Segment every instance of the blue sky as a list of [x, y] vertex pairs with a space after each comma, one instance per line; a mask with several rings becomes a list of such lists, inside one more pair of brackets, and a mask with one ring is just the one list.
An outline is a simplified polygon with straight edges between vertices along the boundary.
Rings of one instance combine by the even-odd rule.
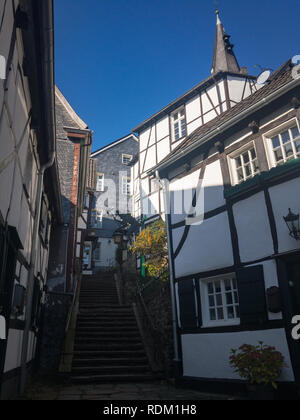
[[[55, 0], [56, 82], [75, 110], [95, 133], [93, 151], [127, 134], [136, 126], [154, 113], [209, 76], [212, 59], [215, 34], [214, 0]], [[252, 0], [247, 2], [236, 0], [219, 0], [221, 19], [235, 46], [235, 53], [241, 66], [247, 66], [249, 73], [257, 75], [258, 69], [253, 68], [256, 64], [275, 69], [289, 58], [300, 53], [299, 30], [300, 0]]]

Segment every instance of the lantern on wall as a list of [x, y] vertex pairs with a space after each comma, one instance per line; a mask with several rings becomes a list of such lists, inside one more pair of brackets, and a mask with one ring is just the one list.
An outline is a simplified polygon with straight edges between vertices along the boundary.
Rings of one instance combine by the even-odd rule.
[[123, 235], [124, 234], [120, 231], [116, 230], [113, 235], [115, 245], [116, 244], [121, 244]]
[[284, 219], [288, 227], [290, 236], [297, 240], [300, 240], [300, 231], [299, 218], [299, 214], [294, 214], [289, 208], [289, 212], [288, 214]]

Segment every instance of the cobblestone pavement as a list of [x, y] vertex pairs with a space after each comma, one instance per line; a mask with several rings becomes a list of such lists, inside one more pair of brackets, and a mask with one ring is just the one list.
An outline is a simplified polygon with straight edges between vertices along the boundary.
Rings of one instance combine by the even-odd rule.
[[121, 400], [209, 400], [223, 400], [234, 399], [228, 396], [212, 395], [199, 392], [194, 390], [180, 389], [164, 381], [159, 382], [141, 383], [114, 383], [87, 385], [53, 384], [46, 384], [38, 381], [33, 383], [27, 390], [25, 396], [21, 399], [32, 400]]

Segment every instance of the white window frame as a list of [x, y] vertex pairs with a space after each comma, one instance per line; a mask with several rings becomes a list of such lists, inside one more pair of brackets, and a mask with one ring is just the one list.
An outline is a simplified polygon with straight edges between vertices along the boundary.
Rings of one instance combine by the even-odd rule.
[[[229, 319], [226, 315], [226, 306], [236, 306], [236, 304], [228, 305], [226, 303], [226, 292], [224, 286], [224, 281], [227, 279], [236, 280], [236, 277], [234, 273], [231, 274], [202, 279], [199, 279], [200, 293], [201, 298], [202, 320], [203, 328], [209, 327], [213, 327], [230, 326], [240, 325], [240, 318]], [[217, 281], [221, 281], [222, 299], [222, 305], [225, 318], [221, 320], [210, 320], [210, 309], [208, 287], [209, 282], [215, 282]]]
[[[250, 163], [251, 167], [251, 171], [252, 173], [250, 177], [244, 179], [243, 181], [239, 181], [237, 171], [236, 163], [236, 159], [241, 156], [247, 151], [250, 151], [251, 149], [255, 149], [256, 159], [258, 161], [258, 165], [259, 167], [259, 162], [256, 149], [255, 144], [254, 142], [249, 142], [244, 146], [235, 151], [228, 156], [228, 162], [230, 170], [231, 180], [232, 185], [237, 185], [242, 183], [252, 178], [260, 173], [260, 168], [258, 173], [253, 173], [253, 167], [252, 163]], [[244, 175], [245, 177], [245, 174], [244, 165], [242, 166]]]
[[[105, 178], [103, 173], [101, 173], [97, 172], [97, 178], [96, 191], [99, 192], [104, 192], [104, 186]], [[98, 189], [98, 184], [100, 175], [102, 178], [102, 189]]]
[[[293, 118], [293, 119], [281, 124], [275, 128], [264, 134], [264, 143], [266, 151], [268, 163], [270, 169], [281, 165], [293, 159], [286, 160], [285, 155], [284, 153], [283, 157], [284, 155], [284, 162], [280, 163], [277, 162], [274, 155], [273, 145], [272, 140], [276, 135], [280, 135], [281, 134], [285, 131], [297, 126], [299, 132], [300, 134], [300, 126], [298, 121], [297, 118]], [[295, 153], [295, 149], [293, 145], [293, 149]], [[295, 155], [294, 158], [295, 160]]]
[[[123, 176], [122, 179], [122, 194], [127, 196], [131, 196], [132, 194], [132, 181], [130, 176]], [[129, 185], [129, 191], [128, 188], [128, 183]], [[126, 187], [126, 192], [125, 190]]]
[[[185, 106], [183, 106], [171, 113], [171, 129], [172, 139], [173, 143], [183, 139], [187, 136], [187, 124], [186, 117]], [[176, 139], [175, 129], [175, 125], [178, 122], [179, 137], [177, 138]], [[183, 112], [182, 116], [179, 115], [178, 119], [175, 120], [174, 118], [176, 114], [181, 114], [179, 113]], [[183, 132], [183, 128], [182, 121], [184, 121], [185, 132]]]
[[[132, 161], [133, 157], [133, 155], [127, 154], [122, 154], [122, 164], [127, 165]], [[124, 158], [127, 159], [129, 160], [126, 162], [124, 162]]]

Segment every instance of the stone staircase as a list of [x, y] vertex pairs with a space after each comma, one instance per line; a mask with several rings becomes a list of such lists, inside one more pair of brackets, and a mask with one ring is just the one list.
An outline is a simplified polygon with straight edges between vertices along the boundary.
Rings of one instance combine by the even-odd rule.
[[72, 381], [78, 383], [111, 382], [132, 381], [136, 382], [147, 381], [157, 379], [151, 372], [132, 307], [126, 306], [120, 306], [113, 276], [109, 274], [101, 274], [97, 276], [83, 277], [79, 303], [80, 307], [77, 321], [72, 368]]

